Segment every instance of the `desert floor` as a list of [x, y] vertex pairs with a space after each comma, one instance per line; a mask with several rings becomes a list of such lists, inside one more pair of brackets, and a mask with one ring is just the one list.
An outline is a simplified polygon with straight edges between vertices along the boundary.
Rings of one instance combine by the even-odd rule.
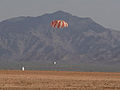
[[102, 72], [81, 72], [63, 71], [29, 71], [11, 70], [0, 70], [0, 90], [120, 90], [120, 73]]

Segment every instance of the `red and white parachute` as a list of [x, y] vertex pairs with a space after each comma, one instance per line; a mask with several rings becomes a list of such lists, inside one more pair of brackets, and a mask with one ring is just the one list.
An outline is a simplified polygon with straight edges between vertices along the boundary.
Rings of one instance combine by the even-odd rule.
[[51, 26], [54, 28], [61, 28], [68, 27], [68, 23], [63, 20], [54, 20], [51, 22]]

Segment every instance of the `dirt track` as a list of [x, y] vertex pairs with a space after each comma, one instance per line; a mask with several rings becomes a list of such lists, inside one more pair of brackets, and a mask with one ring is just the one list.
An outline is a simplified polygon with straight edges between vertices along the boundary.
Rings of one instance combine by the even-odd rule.
[[1, 69], [0, 74], [0, 90], [120, 90], [120, 73], [112, 73], [94, 72], [76, 72], [58, 71], [2, 71]]

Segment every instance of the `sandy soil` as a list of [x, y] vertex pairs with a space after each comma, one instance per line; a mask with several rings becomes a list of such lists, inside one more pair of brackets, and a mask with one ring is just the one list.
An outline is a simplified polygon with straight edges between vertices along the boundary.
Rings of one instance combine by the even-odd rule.
[[0, 70], [0, 90], [120, 90], [120, 73], [116, 73], [98, 72], [77, 72], [59, 71], [25, 71], [7, 70]]

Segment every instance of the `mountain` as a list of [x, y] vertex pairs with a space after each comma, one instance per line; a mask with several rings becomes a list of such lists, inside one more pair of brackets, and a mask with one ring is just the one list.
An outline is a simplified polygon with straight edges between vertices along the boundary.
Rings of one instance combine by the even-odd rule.
[[[92, 20], [92, 19], [88, 17], [86, 18], [81, 18], [65, 12], [63, 11], [57, 11], [57, 12], [45, 14], [41, 16], [35, 17], [26, 17], [22, 16], [9, 19], [0, 22], [0, 61], [3, 66], [1, 66], [2, 69], [4, 65], [5, 65], [9, 66], [9, 69], [13, 65], [22, 65], [26, 63], [28, 66], [32, 66], [33, 62], [36, 62], [33, 66], [39, 67], [39, 65], [51, 65], [52, 62], [55, 61], [57, 62], [59, 66], [62, 65], [75, 66], [75, 64], [78, 68], [81, 64], [89, 66], [90, 64], [93, 64], [97, 66], [100, 65], [104, 65], [104, 66], [108, 65], [115, 66], [119, 69], [120, 61], [120, 32], [106, 28]], [[50, 26], [50, 22], [56, 19], [60, 19], [64, 20], [69, 23], [69, 27], [68, 28], [60, 29], [55, 29]], [[9, 65], [12, 61], [12, 65], [10, 66]], [[21, 64], [20, 62], [25, 62]], [[89, 69], [89, 67], [85, 68]], [[30, 63], [29, 65], [27, 64]], [[18, 66], [13, 66], [16, 67]]]

